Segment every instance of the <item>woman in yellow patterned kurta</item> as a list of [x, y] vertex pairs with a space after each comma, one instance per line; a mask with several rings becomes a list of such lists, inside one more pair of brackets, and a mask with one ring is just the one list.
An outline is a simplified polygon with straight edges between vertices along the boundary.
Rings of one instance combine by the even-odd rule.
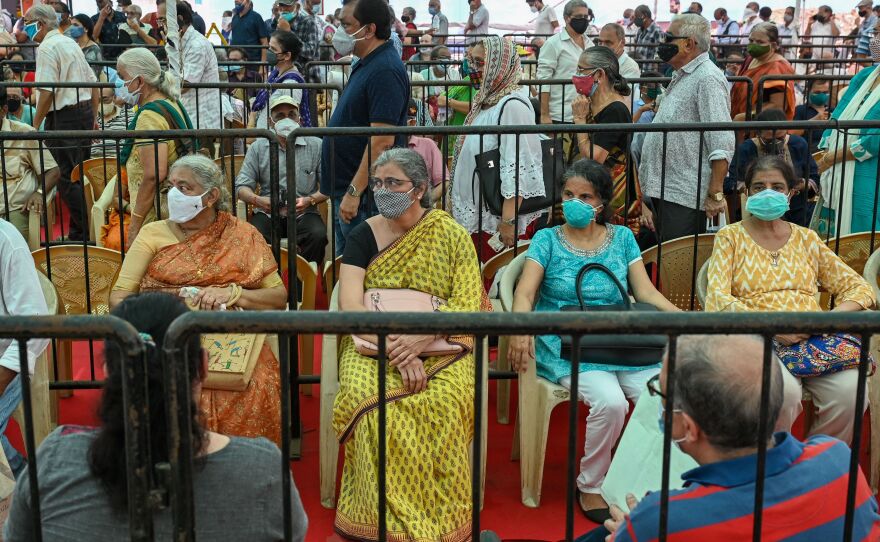
[[[792, 168], [779, 157], [767, 156], [758, 159], [748, 170], [745, 181], [749, 197], [746, 207], [753, 215], [740, 222], [724, 227], [717, 234], [712, 255], [709, 261], [706, 311], [822, 311], [817, 299], [820, 287], [837, 297], [834, 311], [857, 311], [871, 308], [875, 302], [872, 290], [866, 281], [848, 266], [811, 230], [772, 217], [788, 208], [786, 204], [772, 205], [767, 202], [776, 198], [783, 202], [787, 201], [771, 192], [777, 192], [789, 197], [796, 180]], [[858, 371], [845, 370], [837, 373], [801, 379], [800, 383], [811, 392], [819, 414], [809, 433], [831, 435], [849, 443], [852, 437], [853, 411], [851, 402], [856, 390]], [[799, 413], [801, 392], [798, 379], [784, 370], [786, 399], [778, 427], [788, 429]], [[808, 334], [776, 335], [779, 344], [790, 345], [809, 339]]]
[[[387, 336], [387, 514], [388, 541], [469, 541], [471, 528], [469, 445], [473, 439], [474, 363], [472, 336], [447, 337], [449, 341], [464, 346], [462, 354], [424, 358], [420, 353], [436, 336]], [[484, 294], [476, 252], [466, 231], [445, 212], [431, 209], [428, 171], [421, 157], [410, 149], [391, 149], [377, 159], [371, 183], [380, 214], [355, 228], [348, 237], [340, 272], [339, 306], [342, 311], [365, 311], [364, 291], [375, 288], [419, 290], [447, 301], [440, 311], [479, 312]], [[334, 428], [345, 449], [345, 463], [335, 525], [341, 535], [359, 540], [378, 539], [378, 459], [377, 359], [358, 354], [351, 337], [345, 337], [340, 344], [339, 389], [334, 408]], [[376, 337], [362, 337], [375, 343]]]

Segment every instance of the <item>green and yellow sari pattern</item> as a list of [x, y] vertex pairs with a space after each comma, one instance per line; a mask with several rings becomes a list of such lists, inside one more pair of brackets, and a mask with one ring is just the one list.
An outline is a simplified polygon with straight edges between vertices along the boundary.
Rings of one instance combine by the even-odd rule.
[[[463, 345], [467, 349], [460, 355], [426, 358], [424, 364], [428, 379], [427, 391], [416, 394], [408, 393], [396, 368], [387, 367], [387, 479], [387, 539], [394, 542], [433, 541], [455, 542], [470, 539], [471, 522], [469, 449], [473, 437], [474, 363], [472, 336], [450, 336], [449, 340]], [[444, 211], [434, 210], [429, 212], [400, 239], [378, 254], [366, 269], [364, 288], [406, 288], [430, 293], [449, 301], [443, 310], [454, 312], [477, 312], [481, 310], [484, 294], [477, 257], [467, 232]], [[334, 407], [334, 428], [345, 447], [345, 462], [336, 519], [336, 531], [347, 537], [360, 540], [376, 540], [378, 536], [378, 427], [377, 360], [358, 354], [350, 337], [345, 337], [340, 344], [339, 390]]]

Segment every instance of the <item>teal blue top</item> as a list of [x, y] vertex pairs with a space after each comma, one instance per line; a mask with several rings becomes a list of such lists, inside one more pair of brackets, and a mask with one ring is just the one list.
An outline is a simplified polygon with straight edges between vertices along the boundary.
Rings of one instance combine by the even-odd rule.
[[[606, 239], [600, 247], [593, 251], [584, 251], [574, 248], [566, 240], [561, 226], [539, 230], [531, 241], [526, 257], [544, 268], [544, 275], [538, 294], [535, 311], [559, 311], [561, 307], [577, 305], [575, 285], [578, 272], [586, 263], [598, 263], [608, 268], [628, 290], [628, 267], [642, 258], [632, 231], [626, 227], [609, 224]], [[571, 374], [571, 361], [560, 358], [561, 338], [557, 335], [536, 336], [535, 343], [538, 375], [553, 382]], [[592, 271], [586, 275], [581, 288], [586, 305], [618, 304], [622, 302], [619, 291], [610, 278], [600, 272]], [[643, 370], [650, 367], [632, 367], [613, 365], [614, 360], [608, 360], [608, 364], [579, 363], [579, 372], [592, 371], [618, 371]]]
[[[11, 119], [29, 125], [27, 126], [32, 126], [33, 122], [33, 118], [35, 110], [31, 105], [24, 103], [23, 102], [19, 110], [20, 116], [18, 116], [10, 112], [8, 115]], [[41, 122], [40, 130], [44, 129], [45, 122], [44, 120], [42, 124]]]

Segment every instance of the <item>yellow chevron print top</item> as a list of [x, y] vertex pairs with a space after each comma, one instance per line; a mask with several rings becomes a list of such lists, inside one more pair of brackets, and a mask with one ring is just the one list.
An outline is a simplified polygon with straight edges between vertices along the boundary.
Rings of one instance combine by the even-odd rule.
[[819, 287], [837, 296], [837, 302], [854, 301], [867, 310], [875, 304], [872, 288], [864, 279], [848, 266], [811, 230], [791, 223], [792, 233], [790, 239], [780, 250], [772, 253], [755, 242], [740, 222], [723, 227], [716, 235], [713, 251], [709, 261], [706, 311], [821, 311], [817, 298]]

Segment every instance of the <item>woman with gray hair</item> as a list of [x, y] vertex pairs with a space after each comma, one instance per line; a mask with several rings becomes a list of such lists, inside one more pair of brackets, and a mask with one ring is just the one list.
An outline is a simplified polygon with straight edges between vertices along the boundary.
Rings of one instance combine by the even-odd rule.
[[[404, 540], [439, 540], [449, 533], [461, 533], [470, 528], [471, 506], [468, 448], [473, 436], [474, 340], [473, 336], [389, 335], [386, 339], [388, 397], [394, 398], [387, 411], [388, 446], [387, 486], [396, 488], [387, 509], [388, 538]], [[340, 311], [407, 311], [480, 312], [483, 292], [479, 263], [468, 232], [447, 213], [431, 207], [431, 187], [427, 167], [418, 152], [397, 147], [382, 154], [375, 162], [370, 183], [379, 213], [353, 229], [348, 238], [341, 265], [338, 295]], [[377, 336], [344, 337], [340, 342], [339, 389], [335, 402], [333, 424], [340, 441], [345, 444], [345, 460], [335, 529], [348, 538], [376, 539], [377, 476], [376, 445], [378, 423], [377, 404]], [[433, 474], [412, 477], [412, 472]]]
[[[572, 78], [577, 94], [572, 103], [572, 116], [575, 124], [628, 124], [633, 122], [626, 98], [631, 92], [625, 78], [620, 74], [617, 56], [609, 47], [596, 46], [587, 49], [580, 55], [576, 74]], [[629, 137], [627, 133], [612, 131], [577, 134], [577, 147], [582, 158], [588, 158], [608, 167], [611, 173], [613, 182], [613, 197], [610, 203], [613, 211], [612, 224], [628, 226], [637, 237], [640, 228], [641, 204], [641, 193], [636, 172], [629, 159]]]
[[[258, 230], [247, 222], [239, 220], [229, 213], [230, 197], [225, 185], [225, 177], [212, 160], [199, 154], [178, 159], [168, 173], [168, 218], [145, 225], [128, 252], [110, 296], [110, 304], [113, 308], [130, 295], [145, 291], [162, 291], [185, 297], [190, 307], [202, 310], [262, 310], [283, 309], [287, 301], [287, 292], [277, 271], [278, 267], [269, 247]], [[200, 409], [208, 430], [224, 434], [246, 437], [266, 437], [280, 446], [281, 429], [279, 365], [268, 344], [264, 343], [250, 379], [243, 391], [213, 389], [206, 385], [201, 394]], [[243, 335], [242, 344], [254, 337]]]
[[[117, 60], [117, 69], [121, 86], [118, 93], [129, 106], [138, 106], [138, 110], [128, 128], [137, 131], [187, 129], [192, 129], [193, 125], [187, 113], [179, 101], [180, 95], [180, 81], [172, 72], [163, 71], [156, 56], [147, 48], [131, 48], [122, 53]], [[126, 241], [126, 248], [130, 247], [144, 225], [168, 214], [166, 195], [168, 190], [167, 179], [169, 167], [184, 153], [179, 140], [128, 139], [124, 141], [119, 156], [120, 163], [125, 165], [128, 181], [129, 200], [131, 204], [131, 220]], [[157, 201], [160, 208], [157, 213], [156, 207]]]
[[744, 121], [749, 110], [753, 118], [757, 113], [757, 107], [759, 100], [763, 103], [763, 109], [775, 108], [783, 110], [789, 120], [793, 119], [795, 107], [794, 80], [773, 80], [772, 76], [785, 76], [794, 75], [794, 69], [779, 51], [779, 30], [773, 23], [763, 22], [751, 28], [748, 39], [747, 54], [738, 75], [748, 77], [752, 80], [755, 90], [749, 100], [749, 86], [744, 82], [734, 83], [731, 90], [731, 115], [734, 121]]

